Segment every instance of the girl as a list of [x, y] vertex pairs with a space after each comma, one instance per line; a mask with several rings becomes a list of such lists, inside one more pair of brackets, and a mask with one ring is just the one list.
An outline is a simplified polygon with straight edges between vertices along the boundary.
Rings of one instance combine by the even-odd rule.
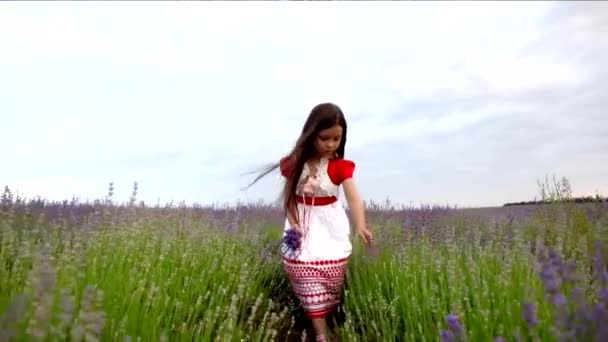
[[283, 190], [283, 207], [286, 217], [284, 226], [283, 263], [293, 289], [308, 316], [312, 320], [316, 335], [316, 341], [326, 341], [327, 324], [325, 317], [335, 309], [339, 303], [346, 270], [347, 262], [352, 250], [350, 239], [350, 225], [347, 215], [338, 200], [339, 185], [343, 187], [349, 206], [352, 211], [357, 234], [366, 244], [372, 240], [372, 234], [365, 227], [364, 208], [353, 179], [355, 163], [344, 158], [347, 128], [346, 120], [340, 108], [333, 103], [322, 103], [313, 108], [291, 153], [272, 166], [265, 172], [256, 178], [252, 184], [278, 167], [286, 180]]

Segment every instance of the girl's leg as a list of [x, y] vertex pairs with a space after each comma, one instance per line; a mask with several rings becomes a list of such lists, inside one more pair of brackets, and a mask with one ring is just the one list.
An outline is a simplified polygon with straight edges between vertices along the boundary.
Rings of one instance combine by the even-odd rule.
[[328, 340], [326, 340], [327, 332], [327, 323], [325, 318], [324, 317], [322, 318], [318, 318], [312, 319], [313, 326], [315, 331], [316, 339], [316, 341], [322, 341], [324, 342]]

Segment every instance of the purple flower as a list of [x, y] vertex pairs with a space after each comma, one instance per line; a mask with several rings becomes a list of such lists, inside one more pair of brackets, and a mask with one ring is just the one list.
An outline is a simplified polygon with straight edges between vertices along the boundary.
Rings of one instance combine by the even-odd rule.
[[2, 316], [0, 314], [0, 340], [5, 341], [9, 341], [18, 336], [18, 325], [26, 312], [27, 306], [28, 298], [25, 294], [21, 294], [16, 296], [9, 305], [7, 309]]
[[448, 330], [441, 333], [441, 337], [442, 341], [462, 341], [464, 338], [464, 327], [460, 324], [458, 316], [454, 314], [451, 314], [444, 317], [448, 327]]
[[602, 288], [601, 290], [600, 288], [598, 295], [600, 303], [604, 303], [602, 304], [608, 307], [608, 288]]
[[458, 316], [453, 314], [449, 314], [445, 319], [448, 325], [448, 327], [451, 331], [458, 332], [463, 332], [463, 326], [460, 324]]
[[566, 305], [567, 303], [566, 299], [563, 294], [560, 293], [553, 297], [553, 304], [556, 306], [560, 307]]
[[455, 337], [453, 332], [448, 330], [442, 330], [440, 333], [440, 337], [442, 342], [453, 342], [455, 341]]
[[550, 296], [554, 295], [559, 291], [561, 284], [561, 280], [558, 278], [551, 275], [542, 274], [541, 277], [542, 278], [545, 292]]
[[595, 305], [595, 306], [591, 314], [592, 320], [594, 321], [596, 329], [595, 331], [596, 339], [599, 341], [608, 336], [608, 324], [604, 323], [608, 321], [608, 311], [606, 307], [600, 303]]
[[567, 300], [562, 293], [558, 293], [550, 299], [553, 305], [554, 312], [553, 310], [554, 327], [560, 329], [564, 329], [570, 331], [573, 325], [573, 318], [570, 314]]
[[574, 304], [574, 311], [571, 323], [574, 330], [575, 336], [578, 340], [583, 340], [588, 339], [587, 333], [592, 329], [593, 321], [592, 312], [586, 300], [585, 295], [583, 289], [577, 287], [572, 290], [570, 297]]
[[534, 304], [526, 301], [522, 303], [521, 307], [523, 320], [526, 321], [527, 325], [529, 328], [533, 328], [537, 326], [538, 322], [536, 315], [536, 309]]
[[606, 285], [608, 282], [608, 273], [606, 270], [606, 265], [604, 255], [604, 247], [602, 241], [596, 241], [594, 248], [595, 251], [593, 259], [593, 267], [594, 279], [598, 284], [600, 286]]
[[563, 268], [564, 268], [559, 255], [554, 251], [554, 250], [550, 250], [547, 257], [541, 253], [540, 260], [542, 269], [539, 273], [539, 276], [543, 284], [544, 289], [548, 297], [551, 298], [558, 294], [561, 288], [563, 281], [562, 276], [564, 273]]
[[294, 228], [287, 230], [283, 238], [283, 242], [284, 246], [292, 252], [297, 250], [300, 248], [301, 244], [301, 235], [300, 233], [297, 229]]

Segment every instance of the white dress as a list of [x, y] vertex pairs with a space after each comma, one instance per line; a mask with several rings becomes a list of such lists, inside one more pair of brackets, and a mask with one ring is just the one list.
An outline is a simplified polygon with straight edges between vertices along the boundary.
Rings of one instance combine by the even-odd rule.
[[[343, 159], [322, 159], [317, 168], [317, 186], [311, 195], [304, 196], [304, 185], [311, 174], [309, 169], [305, 163], [295, 194], [305, 203], [297, 203], [300, 225], [304, 229], [305, 233], [298, 251], [295, 256], [284, 251], [283, 258], [284, 268], [288, 276], [294, 292], [308, 316], [313, 319], [324, 317], [335, 309], [341, 302], [341, 292], [345, 277], [348, 259], [352, 251], [352, 245], [350, 239], [350, 226], [348, 218], [342, 205], [338, 198], [339, 187], [343, 180], [351, 176], [354, 169], [354, 163]], [[284, 228], [284, 237], [292, 227], [286, 218]]]
[[[303, 187], [311, 173], [307, 163], [304, 166], [297, 186], [296, 195], [307, 197], [306, 201], [315, 201], [310, 197], [335, 197], [336, 201], [330, 204], [322, 205], [315, 203], [308, 205], [301, 203], [297, 203], [297, 208], [300, 224], [305, 231], [305, 235], [301, 243], [301, 249], [296, 259], [300, 261], [338, 260], [350, 256], [352, 249], [350, 238], [350, 223], [339, 198], [339, 185], [334, 184], [330, 178], [328, 172], [329, 160], [323, 157], [317, 167], [316, 179], [318, 180], [318, 186], [314, 191], [313, 196], [303, 194]], [[284, 234], [292, 227], [286, 218], [284, 225]]]

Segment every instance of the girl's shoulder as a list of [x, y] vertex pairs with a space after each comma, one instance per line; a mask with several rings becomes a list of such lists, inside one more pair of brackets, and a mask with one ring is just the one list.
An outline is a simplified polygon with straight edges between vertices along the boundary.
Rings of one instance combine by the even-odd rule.
[[332, 166], [333, 167], [343, 168], [344, 167], [353, 167], [355, 166], [355, 162], [351, 160], [337, 157], [329, 159], [329, 160], [328, 164]]
[[338, 158], [333, 158], [329, 160], [327, 171], [329, 177], [335, 185], [340, 185], [344, 181], [349, 178], [353, 177], [354, 171], [356, 166], [354, 161], [348, 159]]
[[280, 159], [279, 166], [282, 175], [286, 177], [287, 177], [292, 170], [295, 165], [295, 159], [293, 155], [289, 155], [284, 157]]

